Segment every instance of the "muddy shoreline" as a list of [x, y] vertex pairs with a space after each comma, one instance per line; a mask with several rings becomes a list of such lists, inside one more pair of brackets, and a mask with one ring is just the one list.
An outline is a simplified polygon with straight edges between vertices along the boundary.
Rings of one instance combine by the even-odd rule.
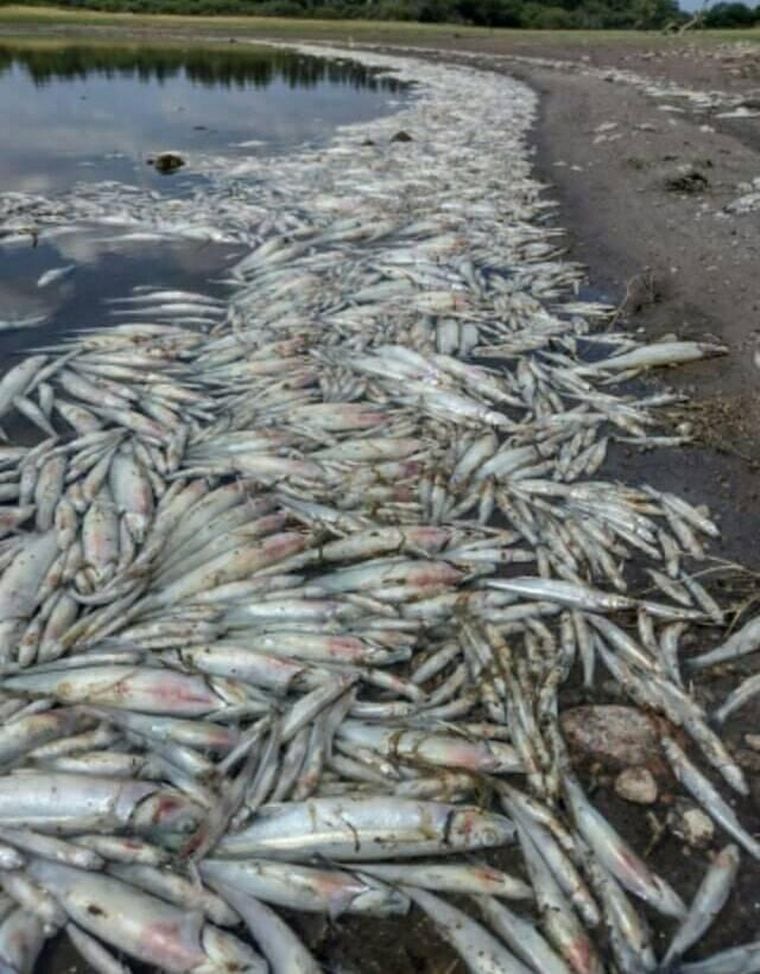
[[[537, 43], [534, 34], [523, 42], [514, 32], [493, 31], [489, 37], [472, 37], [453, 29], [431, 38], [410, 28], [410, 46], [376, 46], [380, 51], [453, 62], [515, 76], [540, 93], [539, 115], [532, 136], [536, 176], [547, 186], [547, 197], [558, 204], [552, 222], [564, 230], [567, 258], [588, 268], [589, 295], [620, 307], [619, 326], [653, 336], [714, 337], [728, 345], [728, 356], [680, 368], [656, 379], [686, 393], [692, 404], [672, 422], [685, 422], [695, 433], [694, 446], [664, 453], [619, 454], [620, 473], [679, 489], [693, 502], [708, 504], [722, 527], [721, 556], [760, 571], [760, 487], [756, 473], [760, 458], [760, 371], [754, 357], [760, 342], [760, 209], [736, 215], [725, 211], [760, 174], [760, 49], [754, 45], [641, 35], [613, 42]], [[221, 36], [159, 26], [155, 31], [107, 26], [70, 27], [52, 24], [23, 30], [23, 35], [62, 40], [220, 42]], [[657, 86], [714, 94], [739, 102], [748, 117], [724, 118], [728, 103], [707, 109], [681, 98], [654, 96], [625, 80], [626, 73]], [[682, 192], [667, 187], [686, 173], [688, 187]], [[0, 27], [0, 39], [12, 40], [20, 30]], [[276, 33], [268, 31], [263, 41], [277, 40]], [[257, 42], [253, 33], [238, 42]], [[299, 42], [290, 34], [283, 42]]]
[[[722, 111], [690, 112], [680, 99], [654, 99], [623, 82], [587, 74], [622, 67], [658, 82], [672, 82], [699, 90], [718, 89], [732, 96], [744, 92], [748, 103], [754, 103], [754, 85], [740, 85], [717, 58], [711, 72], [685, 48], [651, 59], [645, 51], [615, 48], [588, 53], [531, 50], [529, 55], [460, 55], [452, 50], [420, 55], [508, 73], [534, 88], [540, 95], [539, 113], [532, 139], [536, 174], [557, 206], [552, 223], [563, 229], [567, 258], [587, 267], [590, 296], [619, 307], [618, 327], [652, 337], [717, 338], [728, 346], [728, 356], [657, 374], [656, 385], [668, 385], [690, 397], [689, 407], [673, 415], [673, 424], [686, 423], [694, 435], [694, 445], [661, 452], [618, 452], [613, 464], [626, 479], [646, 480], [665, 489], [679, 489], [693, 502], [707, 504], [722, 524], [721, 556], [758, 570], [760, 561], [760, 484], [757, 474], [760, 461], [760, 373], [754, 357], [760, 338], [760, 210], [739, 215], [724, 211], [741, 193], [741, 186], [760, 175], [760, 118], [721, 119]], [[680, 192], [668, 183], [694, 172], [706, 181]], [[553, 67], [527, 62], [549, 57], [567, 62]], [[654, 61], [657, 72], [644, 73]]]
[[[721, 111], [662, 111], [664, 105], [684, 108], [682, 100], [653, 98], [624, 83], [586, 74], [586, 68], [620, 68], [694, 89], [743, 94], [753, 104], [760, 51], [752, 61], [752, 76], [743, 79], [731, 73], [731, 50], [704, 62], [686, 47], [653, 57], [645, 50], [595, 50], [593, 57], [577, 51], [575, 65], [555, 68], [527, 64], [524, 60], [484, 61], [483, 67], [506, 71], [540, 92], [540, 107], [532, 144], [537, 175], [558, 207], [553, 221], [564, 230], [568, 258], [585, 264], [593, 296], [620, 307], [619, 327], [649, 336], [714, 337], [728, 345], [728, 356], [657, 374], [650, 386], [672, 388], [689, 396], [689, 407], [672, 421], [693, 426], [694, 445], [647, 452], [620, 447], [609, 457], [607, 472], [629, 483], [648, 482], [708, 506], [723, 531], [709, 553], [757, 571], [760, 566], [760, 418], [759, 371], [755, 356], [760, 330], [760, 212], [737, 215], [725, 213], [742, 184], [760, 175], [760, 118], [720, 119]], [[693, 891], [708, 858], [667, 837], [657, 842], [642, 811], [616, 798], [603, 769], [595, 802], [637, 850], [655, 841], [650, 860], [684, 891]], [[760, 868], [745, 856], [738, 885], [717, 925], [689, 956], [706, 957], [723, 948], [756, 939], [758, 933]], [[724, 738], [734, 753], [751, 762], [743, 738], [760, 724], [760, 707], [755, 701], [724, 727]], [[736, 805], [752, 832], [760, 829], [760, 779], [756, 768], [748, 772], [752, 796]], [[706, 184], [696, 193], [670, 191], [667, 181], [687, 169], [704, 175]], [[702, 689], [708, 710], [727, 685], [718, 675]], [[655, 944], [664, 942], [655, 917], [649, 917], [656, 929]], [[655, 811], [659, 818], [668, 805], [668, 793]], [[547, 55], [574, 60], [555, 51]]]
[[[682, 102], [655, 98], [622, 82], [587, 73], [618, 67], [703, 90], [717, 89], [753, 99], [760, 80], [746, 64], [749, 76], [736, 76], [732, 51], [701, 60], [687, 44], [656, 56], [632, 46], [593, 50], [519, 49], [519, 61], [504, 57], [497, 44], [482, 44], [478, 53], [471, 42], [466, 64], [514, 75], [541, 93], [541, 107], [532, 142], [537, 174], [558, 206], [552, 221], [566, 229], [567, 258], [586, 264], [593, 295], [621, 308], [619, 326], [649, 335], [721, 339], [729, 348], [729, 355], [676, 370], [657, 379], [689, 395], [693, 405], [672, 418], [673, 427], [689, 423], [697, 438], [693, 446], [646, 452], [617, 447], [607, 469], [622, 480], [676, 490], [694, 503], [707, 503], [724, 534], [711, 553], [760, 571], [760, 448], [760, 401], [755, 350], [760, 334], [760, 211], [735, 216], [724, 209], [741, 194], [740, 185], [760, 175], [760, 118], [720, 119], [720, 111], [663, 111], [663, 104], [682, 110]], [[398, 924], [339, 920], [334, 925], [315, 917], [301, 931], [334, 971], [459, 973], [463, 969], [414, 913], [399, 936]], [[722, 919], [691, 956], [698, 957], [757, 937], [759, 913], [760, 872], [745, 855], [739, 882]], [[667, 835], [655, 848], [655, 865], [685, 895], [692, 895], [708, 861], [707, 853], [690, 851]], [[637, 849], [645, 849], [653, 835], [642, 811], [615, 798], [602, 768], [594, 801]], [[760, 705], [748, 705], [727, 727], [726, 739], [735, 751], [742, 749], [744, 733], [756, 731]], [[760, 830], [760, 777], [747, 767], [753, 795], [736, 807], [751, 832]], [[667, 182], [689, 171], [703, 175], [696, 191], [671, 189]], [[552, 67], [523, 60], [546, 56], [571, 61], [573, 66]], [[450, 50], [429, 52], [427, 57], [458, 60], [454, 31]], [[666, 940], [665, 927], [659, 926], [655, 942], [659, 951]], [[654, 812], [660, 818], [668, 805], [667, 790]], [[613, 702], [602, 690], [594, 694], [594, 702]], [[48, 970], [71, 969], [57, 957]], [[140, 34], [111, 33], [116, 37], [139, 41]], [[709, 703], [714, 689], [706, 682], [704, 703]], [[727, 684], [718, 679], [714, 696]], [[720, 835], [712, 848], [724, 844]]]
[[[760, 173], [760, 157], [753, 145], [760, 134], [759, 119], [725, 122], [678, 114], [672, 117], [646, 96], [609, 82], [518, 66], [512, 72], [542, 92], [541, 115], [535, 134], [537, 170], [559, 204], [558, 223], [567, 229], [568, 256], [587, 265], [593, 288], [622, 309], [621, 325], [657, 337], [672, 333], [684, 337], [715, 336], [728, 345], [728, 357], [677, 370], [657, 379], [685, 392], [693, 401], [684, 418], [696, 431], [696, 447], [620, 458], [626, 474], [657, 481], [657, 485], [677, 487], [694, 501], [705, 503], [719, 515], [722, 530], [721, 555], [757, 569], [760, 550], [752, 541], [760, 528], [757, 462], [760, 458], [758, 378], [754, 357], [760, 313], [760, 283], [754, 270], [760, 265], [760, 214], [730, 215], [722, 212], [739, 185]], [[665, 186], [686, 167], [707, 179], [703, 192], [676, 193]], [[612, 122], [618, 128], [602, 132]]]

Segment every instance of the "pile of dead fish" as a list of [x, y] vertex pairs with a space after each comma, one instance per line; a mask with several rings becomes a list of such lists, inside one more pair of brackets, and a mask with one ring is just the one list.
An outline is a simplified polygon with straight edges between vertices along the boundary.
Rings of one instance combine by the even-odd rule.
[[[701, 668], [757, 649], [760, 623], [750, 623], [701, 657], [680, 660], [679, 645], [695, 627], [723, 625], [723, 612], [693, 572], [716, 528], [706, 513], [672, 494], [602, 478], [609, 445], [679, 442], [657, 432], [656, 408], [672, 397], [624, 395], [615, 385], [647, 368], [690, 361], [721, 350], [686, 340], [643, 346], [627, 335], [598, 330], [605, 310], [572, 297], [580, 273], [557, 254], [522, 144], [534, 110], [534, 96], [512, 81], [459, 69], [384, 61], [422, 86], [402, 115], [345, 131], [327, 149], [285, 162], [281, 208], [258, 225], [256, 245], [232, 269], [228, 304], [197, 293], [140, 289], [110, 306], [107, 323], [15, 364], [0, 381], [0, 421], [34, 423], [42, 442], [0, 447], [0, 717], [0, 968], [31, 972], [44, 940], [63, 929], [96, 971], [125, 971], [121, 955], [172, 972], [314, 972], [322, 969], [277, 910], [398, 917], [421, 908], [472, 971], [548, 974], [677, 970], [706, 973], [759, 970], [755, 945], [697, 963], [682, 962], [725, 903], [744, 852], [760, 855], [722, 791], [747, 792], [744, 776], [688, 687]], [[629, 700], [671, 724], [662, 752], [678, 781], [732, 840], [714, 859], [690, 905], [597, 812], [571, 769], [560, 725], [560, 690], [579, 674], [589, 687], [610, 678]], [[656, 959], [642, 904], [669, 919], [673, 936], [662, 959]], [[750, 680], [724, 703], [721, 719], [758, 689]], [[632, 567], [652, 580], [647, 598], [632, 592]], [[495, 868], [487, 850], [510, 851], [514, 870]], [[413, 141], [392, 143], [401, 118]]]

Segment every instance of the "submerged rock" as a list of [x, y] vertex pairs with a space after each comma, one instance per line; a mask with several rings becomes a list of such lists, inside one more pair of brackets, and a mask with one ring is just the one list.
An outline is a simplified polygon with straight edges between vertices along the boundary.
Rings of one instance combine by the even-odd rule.
[[147, 160], [148, 165], [153, 165], [156, 170], [162, 173], [168, 173], [173, 172], [185, 165], [185, 161], [182, 156], [175, 152], [165, 151]]
[[409, 142], [413, 141], [413, 137], [407, 132], [403, 130], [400, 130], [391, 137], [390, 141], [391, 143], [398, 142]]

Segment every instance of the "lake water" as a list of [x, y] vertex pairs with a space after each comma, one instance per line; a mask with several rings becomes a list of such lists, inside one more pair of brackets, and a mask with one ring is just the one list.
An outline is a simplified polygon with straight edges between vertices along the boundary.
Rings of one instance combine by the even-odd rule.
[[[172, 47], [38, 44], [0, 45], [0, 195], [14, 199], [13, 222], [22, 224], [32, 196], [54, 202], [81, 185], [113, 181], [162, 199], [187, 197], [202, 188], [208, 177], [193, 166], [196, 158], [213, 156], [237, 165], [252, 156], [271, 156], [326, 142], [339, 124], [364, 121], [394, 110], [405, 94], [394, 80], [347, 61], [330, 61], [269, 48], [230, 43], [211, 47]], [[0, 331], [0, 357], [6, 364], [9, 353], [51, 341], [70, 329], [103, 324], [103, 299], [123, 295], [136, 284], [222, 293], [212, 282], [241, 250], [206, 242], [163, 241], [129, 246], [87, 225], [63, 235], [4, 235], [0, 219], [0, 321], [16, 321], [27, 316], [47, 316], [45, 323], [32, 329]], [[161, 174], [146, 161], [165, 149], [179, 152], [188, 163], [173, 174]], [[44, 288], [36, 284], [50, 269], [74, 265], [70, 273]]]

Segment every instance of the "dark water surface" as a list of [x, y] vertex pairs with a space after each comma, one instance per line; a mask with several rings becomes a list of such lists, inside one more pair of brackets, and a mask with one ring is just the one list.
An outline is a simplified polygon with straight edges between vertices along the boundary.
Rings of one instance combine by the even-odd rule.
[[0, 155], [0, 184], [4, 190], [49, 193], [86, 179], [119, 180], [164, 192], [181, 190], [193, 173], [184, 170], [170, 181], [144, 163], [153, 153], [172, 148], [188, 155], [191, 164], [193, 151], [227, 152], [236, 157], [324, 141], [337, 124], [372, 118], [382, 112], [397, 85], [392, 79], [376, 75], [353, 62], [324, 60], [283, 51], [233, 45], [221, 49], [79, 46], [46, 49], [0, 46], [0, 119], [4, 119]]
[[[80, 184], [113, 181], [167, 197], [182, 197], [203, 187], [205, 176], [193, 171], [194, 154], [228, 158], [233, 165], [251, 156], [275, 155], [327, 142], [339, 124], [367, 120], [392, 111], [404, 94], [398, 82], [346, 60], [331, 61], [273, 49], [232, 43], [207, 47], [37, 43], [0, 46], [0, 192], [38, 195], [53, 200]], [[0, 237], [0, 362], [7, 369], [9, 354], [49, 342], [73, 329], [104, 324], [103, 298], [125, 295], [136, 283], [219, 294], [220, 286], [208, 285], [241, 250], [202, 242], [114, 242], [103, 229], [90, 227], [64, 234], [12, 239]], [[146, 160], [166, 149], [179, 152], [188, 163], [174, 174], [160, 174]], [[30, 315], [49, 315], [44, 325], [27, 330], [3, 330], [3, 323]], [[47, 270], [74, 264], [69, 275], [41, 289], [36, 283]]]

